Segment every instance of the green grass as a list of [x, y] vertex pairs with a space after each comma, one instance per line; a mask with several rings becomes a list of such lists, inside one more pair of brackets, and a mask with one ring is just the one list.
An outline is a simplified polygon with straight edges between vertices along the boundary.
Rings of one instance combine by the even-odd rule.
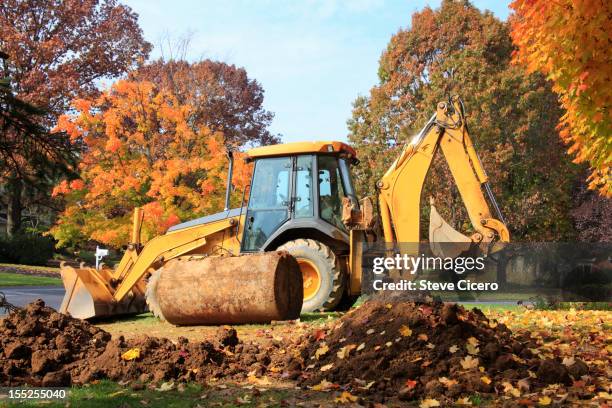
[[[281, 401], [289, 394], [286, 390], [266, 390], [257, 396], [253, 396], [251, 390], [233, 386], [228, 386], [225, 390], [214, 387], [204, 387], [198, 384], [187, 384], [181, 391], [176, 388], [168, 391], [160, 391], [147, 389], [135, 391], [111, 381], [103, 380], [96, 384], [92, 384], [81, 387], [73, 387], [70, 391], [69, 401], [71, 406], [96, 408], [111, 407], [123, 407], [172, 408], [201, 406], [202, 407], [214, 406], [219, 407], [255, 407], [263, 404], [267, 407], [282, 407]], [[8, 404], [9, 407], [66, 407], [66, 401], [56, 402], [24, 403], [16, 403]]]
[[45, 286], [62, 285], [62, 282], [60, 278], [46, 277], [36, 276], [24, 274], [10, 273], [0, 272], [0, 287], [17, 286]]
[[473, 308], [477, 308], [484, 312], [485, 314], [490, 311], [519, 311], [525, 309], [521, 306], [516, 304], [510, 304], [506, 303], [502, 304], [488, 303], [466, 303], [458, 302], [458, 304], [469, 310]]

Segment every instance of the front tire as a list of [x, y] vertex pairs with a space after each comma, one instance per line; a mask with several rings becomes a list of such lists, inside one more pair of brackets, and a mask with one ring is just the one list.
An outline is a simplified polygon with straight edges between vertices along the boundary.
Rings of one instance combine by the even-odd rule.
[[289, 241], [276, 249], [286, 251], [295, 257], [302, 273], [304, 284], [304, 299], [301, 312], [326, 311], [331, 311], [340, 303], [345, 287], [345, 281], [341, 267], [333, 251], [326, 245], [318, 241], [310, 239], [299, 239]]

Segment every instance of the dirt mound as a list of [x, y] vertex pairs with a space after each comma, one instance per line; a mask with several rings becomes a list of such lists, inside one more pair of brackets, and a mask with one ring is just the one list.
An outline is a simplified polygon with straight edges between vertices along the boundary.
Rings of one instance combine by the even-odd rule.
[[270, 362], [269, 355], [274, 353], [278, 345], [265, 349], [256, 344], [246, 344], [239, 342], [236, 331], [229, 327], [220, 328], [217, 341], [190, 342], [183, 337], [174, 342], [164, 338], [144, 337], [126, 340], [122, 337], [112, 340], [110, 334], [82, 320], [69, 317], [45, 306], [43, 301], [39, 300], [22, 309], [13, 312], [3, 320], [0, 330], [0, 353], [4, 358], [0, 359], [0, 385], [13, 385], [30, 384], [36, 386], [58, 386], [87, 383], [97, 379], [107, 378], [123, 382], [134, 381], [143, 383], [151, 381], [157, 383], [170, 380], [185, 381], [203, 381], [215, 377], [245, 379], [249, 372], [263, 374]]
[[14, 311], [2, 321], [0, 328], [0, 362], [0, 385], [29, 384], [36, 386], [56, 386], [70, 384], [70, 369], [81, 362], [92, 359], [104, 351], [106, 345], [111, 338], [110, 334], [84, 321], [61, 314], [46, 306], [42, 300], [37, 300], [24, 308]]
[[110, 334], [84, 321], [60, 314], [38, 301], [12, 313], [0, 324], [0, 386], [29, 384], [35, 386], [56, 386], [87, 383], [98, 379], [107, 378], [136, 387], [171, 381], [207, 382], [211, 379], [264, 381], [262, 375], [297, 381], [300, 386], [320, 390], [339, 389], [364, 397], [365, 401], [410, 400], [429, 398], [451, 405], [461, 398], [476, 394], [495, 394], [516, 398], [542, 389], [548, 384], [568, 384], [589, 373], [588, 365], [576, 358], [571, 364], [541, 353], [542, 346], [527, 332], [515, 336], [504, 325], [488, 319], [477, 309], [469, 311], [455, 305], [438, 303], [369, 301], [326, 327], [317, 329], [297, 339], [272, 341], [269, 346], [241, 342], [232, 327], [221, 327], [215, 340], [198, 342], [180, 338], [176, 341], [146, 336], [127, 340], [122, 337], [112, 339]]
[[541, 387], [548, 383], [571, 383], [570, 370], [576, 367], [575, 377], [586, 373], [573, 365], [569, 370], [557, 360], [540, 358], [532, 352], [538, 345], [529, 335], [515, 336], [503, 325], [489, 320], [477, 309], [469, 311], [455, 305], [439, 303], [389, 303], [371, 301], [344, 316], [329, 329], [315, 331], [283, 359], [286, 377], [296, 377], [302, 385], [319, 389], [340, 388], [378, 400], [396, 399], [409, 400], [426, 397], [452, 401], [461, 396], [499, 391], [511, 394], [516, 390]]

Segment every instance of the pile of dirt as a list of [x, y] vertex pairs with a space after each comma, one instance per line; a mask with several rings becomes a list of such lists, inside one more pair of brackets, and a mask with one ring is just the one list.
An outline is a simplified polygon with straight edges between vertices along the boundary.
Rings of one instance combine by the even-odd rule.
[[37, 300], [26, 307], [13, 312], [3, 320], [0, 330], [0, 385], [66, 386], [72, 384], [82, 384], [104, 378], [125, 382], [136, 382], [142, 384], [149, 382], [158, 383], [171, 380], [203, 382], [211, 378], [244, 379], [251, 373], [262, 375], [266, 371], [272, 354], [279, 348], [278, 344], [264, 348], [257, 344], [246, 344], [239, 342], [235, 329], [222, 326], [215, 341], [191, 342], [181, 337], [176, 342], [166, 339], [145, 336], [128, 340], [121, 337], [112, 339], [110, 334], [85, 321], [61, 314], [46, 306], [42, 300]]
[[91, 359], [102, 353], [111, 338], [110, 334], [84, 321], [61, 314], [46, 306], [42, 300], [37, 300], [24, 308], [15, 310], [2, 320], [0, 327], [0, 363], [0, 385], [30, 384], [36, 386], [58, 386], [70, 384], [70, 369], [74, 366]]
[[367, 401], [410, 400], [429, 398], [451, 405], [460, 398], [476, 394], [506, 395], [514, 398], [538, 391], [550, 384], [569, 384], [590, 372], [588, 366], [577, 358], [570, 363], [541, 353], [542, 345], [527, 332], [515, 336], [504, 324], [488, 320], [477, 308], [470, 311], [456, 305], [431, 302], [404, 302], [370, 301], [346, 314], [340, 319], [299, 338], [286, 340], [274, 339], [268, 346], [240, 341], [235, 329], [221, 326], [215, 340], [201, 342], [180, 338], [176, 341], [146, 336], [131, 339], [117, 338], [87, 322], [58, 313], [39, 300], [10, 314], [0, 325], [0, 385], [61, 386], [86, 383], [105, 378], [138, 387], [170, 381], [189, 382], [208, 382], [212, 379], [262, 381], [261, 377], [267, 376], [296, 381], [299, 386], [316, 390], [343, 390], [361, 396]]
[[346, 315], [328, 329], [315, 331], [303, 339], [278, 362], [284, 365], [284, 376], [298, 380], [301, 385], [316, 389], [330, 389], [339, 388], [380, 401], [392, 399], [407, 400], [433, 398], [448, 402], [476, 393], [523, 394], [553, 383], [570, 383], [588, 372], [586, 364], [577, 359], [571, 367], [564, 366], [559, 359], [546, 358], [536, 355], [538, 344], [528, 333], [515, 337], [505, 325], [487, 319], [477, 308], [469, 311], [454, 304], [401, 302], [395, 303], [371, 301]]

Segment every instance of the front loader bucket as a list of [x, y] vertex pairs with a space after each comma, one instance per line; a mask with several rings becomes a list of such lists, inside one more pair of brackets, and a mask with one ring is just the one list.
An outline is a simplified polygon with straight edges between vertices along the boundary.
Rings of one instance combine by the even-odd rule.
[[107, 269], [98, 270], [86, 267], [74, 268], [61, 263], [61, 276], [66, 292], [60, 308], [60, 312], [76, 318], [87, 319], [99, 317], [107, 317], [117, 315], [142, 313], [147, 310], [144, 296], [144, 282], [140, 282], [119, 303], [113, 299], [112, 289], [107, 282], [111, 282], [111, 271]]

